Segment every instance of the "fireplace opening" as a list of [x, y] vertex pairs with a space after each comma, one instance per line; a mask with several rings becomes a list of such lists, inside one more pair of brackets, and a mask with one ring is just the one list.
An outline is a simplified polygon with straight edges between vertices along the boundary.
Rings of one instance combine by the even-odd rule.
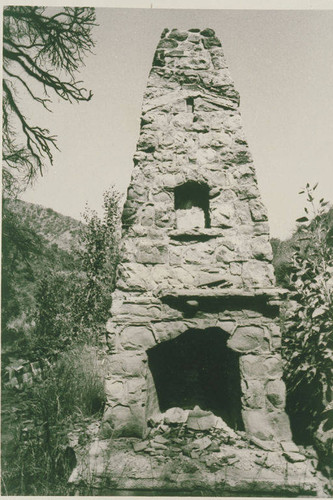
[[204, 410], [208, 410], [221, 417], [233, 429], [243, 430], [244, 428], [241, 416], [241, 390], [238, 354], [228, 348], [226, 344], [228, 336], [224, 331], [218, 328], [209, 328], [205, 330], [190, 329], [173, 340], [164, 342], [148, 350], [148, 363], [153, 379], [157, 395], [160, 411], [165, 412], [168, 408], [179, 407], [186, 409], [192, 409], [197, 404]]
[[174, 192], [175, 194], [175, 205], [177, 224], [177, 228], [179, 229], [210, 228], [209, 199], [209, 188], [207, 185], [192, 181], [185, 182], [186, 183], [176, 187]]

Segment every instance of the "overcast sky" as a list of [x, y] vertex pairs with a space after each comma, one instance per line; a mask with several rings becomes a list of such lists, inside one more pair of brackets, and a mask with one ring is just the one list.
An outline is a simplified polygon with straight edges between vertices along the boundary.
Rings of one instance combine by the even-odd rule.
[[295, 219], [302, 215], [303, 202], [297, 191], [307, 183], [319, 182], [318, 194], [333, 202], [333, 11], [195, 10], [128, 9], [98, 8], [94, 37], [96, 41], [95, 54], [88, 56], [80, 77], [94, 94], [92, 102], [75, 105], [54, 101], [52, 116], [36, 107], [30, 109], [36, 123], [47, 127], [58, 136], [58, 145], [61, 151], [54, 154], [54, 164], [37, 183], [22, 196], [24, 200], [37, 203], [79, 219], [87, 201], [91, 208], [99, 210], [102, 203], [102, 193], [113, 183], [124, 193], [130, 180], [133, 156], [138, 138], [142, 99], [156, 46], [163, 28], [213, 28], [221, 41], [230, 71], [241, 97], [240, 106], [245, 131], [255, 163], [262, 198], [268, 209], [272, 236], [287, 237], [294, 226]]

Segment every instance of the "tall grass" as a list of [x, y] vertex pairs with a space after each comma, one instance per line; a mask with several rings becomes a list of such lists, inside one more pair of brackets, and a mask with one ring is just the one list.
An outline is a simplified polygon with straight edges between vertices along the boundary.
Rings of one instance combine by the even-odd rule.
[[17, 398], [16, 409], [13, 394], [11, 399], [14, 403], [13, 416], [10, 422], [2, 425], [2, 432], [9, 436], [8, 443], [2, 454], [2, 495], [66, 495], [71, 494], [66, 483], [75, 462], [74, 452], [68, 446], [67, 433], [76, 426], [84, 426], [88, 420], [102, 411], [105, 401], [105, 395], [101, 367], [96, 349], [88, 346], [77, 346], [76, 348], [61, 355], [55, 365], [49, 369], [43, 380], [34, 384]]

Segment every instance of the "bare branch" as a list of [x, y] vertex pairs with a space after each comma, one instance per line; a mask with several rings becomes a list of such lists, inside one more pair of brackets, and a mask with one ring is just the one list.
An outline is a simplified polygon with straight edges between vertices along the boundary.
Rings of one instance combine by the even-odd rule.
[[47, 106], [47, 102], [51, 103], [51, 100], [46, 98], [39, 98], [38, 96], [34, 95], [27, 83], [19, 76], [15, 74], [10, 72], [8, 69], [4, 68], [4, 72], [9, 76], [15, 79], [18, 79], [21, 83], [26, 89], [32, 98], [43, 105], [43, 107], [49, 111], [49, 112], [53, 112]]
[[[3, 84], [3, 157], [6, 172], [4, 176], [7, 184], [14, 184], [15, 172], [20, 172], [28, 184], [38, 173], [42, 173], [46, 158], [52, 164], [52, 153], [51, 148], [56, 147], [56, 140], [47, 129], [30, 125], [18, 104], [19, 92], [25, 90], [32, 99], [50, 112], [51, 97], [52, 91], [63, 100], [70, 102], [90, 101], [93, 93], [84, 88], [81, 82], [75, 79], [74, 75], [84, 63], [84, 56], [92, 50], [94, 43], [91, 37], [92, 28], [96, 25], [94, 8], [66, 7], [51, 15], [47, 15], [48, 11], [47, 7], [27, 6], [8, 6], [3, 9], [3, 69], [5, 77]], [[18, 136], [21, 129], [24, 144], [20, 146], [16, 145]], [[45, 96], [41, 98], [38, 85]], [[20, 123], [20, 130], [15, 126]]]

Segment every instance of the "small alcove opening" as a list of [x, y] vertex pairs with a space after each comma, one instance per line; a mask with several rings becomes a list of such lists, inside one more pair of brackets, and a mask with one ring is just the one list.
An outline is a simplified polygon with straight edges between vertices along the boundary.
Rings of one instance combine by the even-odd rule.
[[194, 98], [192, 97], [188, 97], [186, 100], [186, 106], [187, 112], [192, 113], [194, 112]]
[[209, 201], [209, 189], [207, 185], [192, 181], [189, 181], [177, 187], [176, 187], [174, 192], [175, 198], [175, 207], [176, 213], [177, 229], [184, 230], [190, 230], [196, 228], [210, 228]]
[[204, 410], [212, 411], [215, 415], [220, 416], [232, 429], [244, 430], [241, 414], [241, 390], [239, 366], [239, 355], [226, 346], [228, 335], [224, 331], [218, 328], [209, 328], [205, 330], [190, 329], [173, 340], [164, 342], [148, 350], [148, 364], [156, 391], [160, 411], [165, 412], [168, 408], [179, 407], [186, 409], [192, 409], [197, 404]]

